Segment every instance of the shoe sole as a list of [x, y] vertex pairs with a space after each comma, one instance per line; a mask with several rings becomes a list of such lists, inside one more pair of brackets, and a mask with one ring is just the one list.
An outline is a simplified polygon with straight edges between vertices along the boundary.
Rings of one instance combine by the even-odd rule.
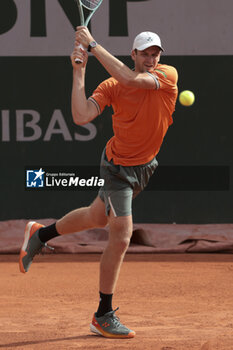
[[136, 333], [135, 332], [131, 332], [127, 335], [122, 335], [118, 334], [120, 335], [113, 334], [106, 332], [105, 331], [101, 329], [97, 329], [93, 324], [90, 324], [90, 328], [91, 332], [95, 333], [95, 334], [109, 338], [116, 338], [114, 339], [119, 338], [117, 339], [131, 338], [135, 337]]
[[27, 224], [25, 228], [24, 239], [24, 240], [20, 253], [19, 264], [20, 272], [25, 273], [27, 272], [24, 268], [22, 260], [25, 255], [27, 255], [26, 249], [28, 244], [28, 242], [30, 238], [30, 233], [32, 226], [37, 222], [32, 221], [28, 223]]

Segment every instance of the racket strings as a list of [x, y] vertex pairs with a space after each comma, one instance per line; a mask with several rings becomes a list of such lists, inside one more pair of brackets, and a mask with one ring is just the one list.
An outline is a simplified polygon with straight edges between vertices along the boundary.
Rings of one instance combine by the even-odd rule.
[[99, 6], [99, 4], [103, 1], [101, 0], [81, 0], [82, 5], [88, 9], [91, 10], [93, 10]]

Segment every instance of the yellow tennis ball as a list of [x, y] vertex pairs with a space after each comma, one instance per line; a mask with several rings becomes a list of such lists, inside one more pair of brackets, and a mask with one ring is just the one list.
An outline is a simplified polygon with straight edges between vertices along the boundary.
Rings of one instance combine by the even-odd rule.
[[190, 106], [194, 103], [195, 99], [195, 96], [193, 92], [188, 90], [184, 90], [186, 91], [182, 91], [179, 96], [179, 102], [184, 106]]

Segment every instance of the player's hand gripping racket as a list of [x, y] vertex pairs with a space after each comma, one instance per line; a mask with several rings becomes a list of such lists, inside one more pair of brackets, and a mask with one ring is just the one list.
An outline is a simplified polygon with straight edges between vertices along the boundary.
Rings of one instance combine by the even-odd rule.
[[[81, 26], [87, 26], [90, 20], [94, 14], [101, 4], [103, 0], [75, 0], [78, 6], [80, 17], [80, 22]], [[85, 8], [88, 10], [87, 13], [87, 17], [88, 18], [84, 19], [84, 13], [83, 8]], [[82, 60], [81, 60], [77, 58], [75, 60], [76, 63], [82, 63]], [[79, 47], [83, 48], [83, 47], [80, 43]]]

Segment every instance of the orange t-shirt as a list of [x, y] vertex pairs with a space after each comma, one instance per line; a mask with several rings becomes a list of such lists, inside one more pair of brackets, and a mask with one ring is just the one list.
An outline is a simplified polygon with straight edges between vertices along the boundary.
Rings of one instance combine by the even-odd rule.
[[100, 112], [102, 112], [106, 105], [108, 106], [112, 105], [114, 113], [112, 117], [114, 135], [108, 142], [106, 148], [106, 154], [109, 161], [113, 159], [114, 164], [126, 166], [132, 166], [144, 164], [152, 160], [158, 153], [168, 128], [173, 123], [172, 114], [174, 111], [178, 92], [177, 85], [177, 80], [178, 76], [175, 68], [167, 65], [158, 64], [152, 73], [156, 76], [160, 86], [156, 90], [130, 87], [123, 85], [113, 78], [110, 78], [102, 82], [93, 93], [91, 97], [98, 105]]

